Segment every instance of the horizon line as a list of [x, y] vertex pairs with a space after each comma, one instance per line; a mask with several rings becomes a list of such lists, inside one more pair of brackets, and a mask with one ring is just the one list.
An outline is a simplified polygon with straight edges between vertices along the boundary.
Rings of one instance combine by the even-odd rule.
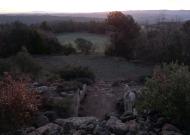
[[104, 13], [116, 11], [124, 12], [129, 11], [190, 11], [190, 9], [139, 9], [139, 10], [137, 9], [135, 10], [120, 10], [104, 11], [100, 11], [84, 12], [64, 12], [48, 11], [35, 11], [19, 12], [1, 12], [0, 10], [0, 14], [84, 14], [99, 13]]

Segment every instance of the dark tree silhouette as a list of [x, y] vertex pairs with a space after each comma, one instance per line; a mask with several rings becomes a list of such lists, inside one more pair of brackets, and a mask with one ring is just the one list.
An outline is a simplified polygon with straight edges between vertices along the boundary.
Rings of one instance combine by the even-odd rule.
[[112, 54], [117, 56], [121, 56], [126, 58], [129, 59], [133, 58], [134, 53], [133, 52], [136, 43], [136, 39], [138, 36], [140, 32], [140, 28], [138, 24], [134, 21], [133, 17], [129, 15], [125, 15], [121, 12], [116, 11], [114, 12], [110, 12], [108, 15], [106, 22], [109, 26], [109, 28], [111, 31], [111, 37], [112, 49], [108, 49], [114, 51]]

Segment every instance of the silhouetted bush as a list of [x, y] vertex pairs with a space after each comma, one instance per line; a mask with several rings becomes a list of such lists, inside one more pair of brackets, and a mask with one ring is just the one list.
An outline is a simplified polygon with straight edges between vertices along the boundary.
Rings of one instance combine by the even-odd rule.
[[146, 83], [145, 88], [142, 92], [142, 98], [139, 102], [139, 107], [141, 111], [145, 109], [153, 111], [157, 111], [170, 118], [175, 122], [181, 126], [186, 126], [187, 128], [190, 123], [190, 113], [189, 115], [190, 107], [190, 72], [188, 67], [183, 65], [179, 65], [175, 63], [174, 63], [167, 65], [165, 64], [161, 67], [159, 67], [155, 68], [154, 73], [151, 79], [148, 79]]
[[63, 47], [63, 53], [66, 55], [75, 54], [76, 53], [76, 49], [71, 45], [73, 44], [68, 43], [70, 44], [65, 44]]
[[1, 59], [0, 62], [0, 77], [2, 77], [3, 76], [5, 72], [10, 72], [12, 67], [12, 63], [11, 65], [10, 60], [6, 59]]
[[114, 56], [114, 46], [113, 45], [109, 45], [107, 46], [106, 47], [104, 53], [106, 56]]
[[85, 54], [89, 54], [93, 49], [93, 43], [87, 40], [82, 38], [79, 38], [75, 40], [75, 42], [77, 46], [77, 47], [81, 52]]
[[81, 78], [86, 79], [84, 78], [89, 79], [92, 81], [96, 80], [95, 79], [95, 76], [93, 72], [87, 67], [75, 66], [67, 65], [69, 66], [67, 66], [61, 70], [59, 72], [60, 77], [63, 79], [68, 81], [72, 80], [83, 79]]
[[62, 50], [62, 46], [61, 46], [56, 38], [53, 33], [49, 32], [45, 32], [41, 30], [28, 26], [19, 22], [15, 22], [15, 23], [4, 25], [1, 26], [0, 33], [0, 56], [3, 57], [8, 57], [16, 54], [23, 46], [27, 48], [28, 52], [32, 54], [49, 54], [60, 53]]
[[15, 73], [27, 74], [31, 76], [31, 77], [35, 77], [39, 76], [40, 73], [42, 68], [40, 64], [35, 60], [33, 58], [27, 51], [24, 47], [22, 50], [23, 51], [18, 52], [18, 54], [13, 58], [12, 59], [13, 63], [12, 72]]
[[0, 81], [0, 128], [0, 132], [12, 131], [22, 127], [23, 126], [27, 126], [32, 121], [33, 115], [37, 110], [38, 112], [38, 107], [40, 103], [38, 95], [32, 91], [27, 88], [27, 82], [20, 80], [14, 80], [8, 73], [2, 81]]

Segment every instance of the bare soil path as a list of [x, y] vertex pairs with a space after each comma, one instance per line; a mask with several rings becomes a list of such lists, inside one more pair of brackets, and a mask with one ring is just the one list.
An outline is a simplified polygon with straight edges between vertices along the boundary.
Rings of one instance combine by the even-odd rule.
[[85, 99], [81, 104], [80, 112], [80, 116], [94, 116], [101, 119], [104, 118], [105, 114], [116, 111], [116, 104], [118, 100], [122, 95], [123, 91], [122, 87], [112, 87], [112, 82], [110, 81], [98, 81], [92, 86], [88, 87], [88, 91]]

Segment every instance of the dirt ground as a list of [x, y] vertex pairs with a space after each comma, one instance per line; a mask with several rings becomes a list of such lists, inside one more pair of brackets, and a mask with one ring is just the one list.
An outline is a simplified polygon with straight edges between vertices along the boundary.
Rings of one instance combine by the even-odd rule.
[[85, 99], [82, 103], [80, 109], [80, 116], [94, 116], [100, 119], [103, 119], [106, 113], [112, 112], [116, 111], [116, 104], [120, 97], [122, 97], [123, 93], [123, 88], [121, 87], [113, 87], [111, 86], [112, 82], [110, 81], [98, 81], [92, 86], [88, 87], [88, 91]]

